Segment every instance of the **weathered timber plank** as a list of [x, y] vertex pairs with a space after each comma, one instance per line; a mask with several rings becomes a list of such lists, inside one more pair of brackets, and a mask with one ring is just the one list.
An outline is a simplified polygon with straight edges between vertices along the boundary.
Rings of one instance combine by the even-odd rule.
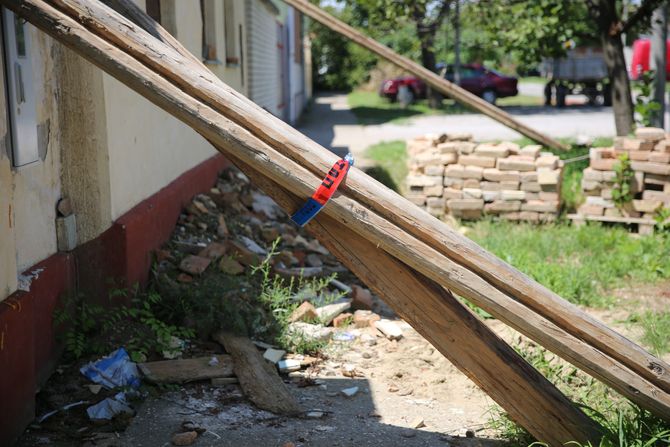
[[294, 396], [289, 391], [278, 374], [275, 367], [265, 360], [256, 347], [249, 338], [219, 331], [213, 337], [215, 341], [223, 345], [233, 360], [233, 368], [244, 394], [259, 408], [281, 415], [295, 415], [300, 414], [302, 410]]
[[[552, 331], [542, 331], [543, 324], [548, 323], [522, 306], [516, 311], [505, 310], [519, 304], [493, 287], [494, 299], [489, 299], [486, 291], [492, 287], [488, 284], [481, 284], [481, 279], [466, 269], [441, 256], [428, 246], [410, 238], [396, 227], [345, 196], [337, 196], [325, 211], [371, 240], [404, 262], [444, 285], [452, 288], [470, 299], [500, 318], [558, 354], [593, 374], [642, 406], [668, 418], [668, 395], [664, 393], [597, 351], [584, 350], [583, 344], [551, 325]], [[196, 100], [119, 49], [89, 32], [79, 24], [38, 0], [28, 0], [17, 6], [8, 0], [2, 0], [33, 22], [80, 52], [140, 93], [193, 127], [218, 145], [227, 149], [229, 154], [256, 167], [275, 182], [286, 185], [292, 192], [301, 196], [309, 196], [320, 180], [302, 168], [251, 137], [247, 131], [236, 127], [206, 105]], [[468, 275], [467, 286], [461, 285], [461, 275]], [[151, 48], [155, 40], [146, 43]], [[552, 330], [561, 334], [558, 339]], [[489, 304], [496, 310], [486, 309]], [[604, 356], [604, 362], [597, 361]]]
[[[534, 281], [428, 214], [356, 169], [352, 169], [343, 190], [354, 199], [493, 284], [567, 331], [594, 346], [666, 391], [670, 392], [670, 366]], [[193, 62], [193, 56], [179, 51], [179, 43], [166, 37], [166, 33], [158, 31], [162, 39], [170, 42], [173, 48], [158, 53], [146, 52], [148, 41], [139, 27], [129, 27], [117, 18], [100, 11], [102, 6], [80, 0], [53, 0], [71, 13], [83, 17], [92, 10], [100, 20], [95, 30], [144, 61], [148, 65], [169, 78], [187, 92], [208, 104], [224, 115], [247, 129], [281, 153], [305, 166], [319, 177], [330, 168], [334, 160], [332, 154], [234, 91], [208, 71], [202, 71], [197, 75], [189, 76], [189, 61]], [[176, 74], [181, 70], [187, 73]]]
[[181, 383], [225, 377], [229, 377], [233, 375], [233, 367], [231, 357], [226, 355], [217, 355], [218, 364], [210, 365], [211, 357], [206, 357], [187, 359], [181, 359], [139, 363], [138, 367], [147, 379], [155, 383]]

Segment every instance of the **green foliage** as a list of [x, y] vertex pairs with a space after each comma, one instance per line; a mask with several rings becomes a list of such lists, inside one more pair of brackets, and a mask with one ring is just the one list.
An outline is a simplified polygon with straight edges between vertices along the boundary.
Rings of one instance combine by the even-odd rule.
[[635, 99], [635, 104], [634, 109], [636, 113], [636, 125], [644, 127], [651, 126], [654, 117], [661, 107], [659, 103], [653, 100], [653, 86], [655, 75], [654, 69], [643, 73], [636, 85], [637, 95]]
[[658, 209], [654, 217], [656, 223], [655, 230], [659, 233], [664, 236], [670, 236], [670, 207], [663, 206], [659, 209]]
[[[326, 27], [315, 21], [310, 21], [310, 32], [313, 36], [312, 43], [312, 59], [313, 81], [316, 89], [327, 90], [350, 90], [366, 81], [370, 71], [377, 64], [377, 58], [369, 52], [337, 33], [331, 31]], [[325, 10], [346, 22], [355, 24], [351, 8], [344, 8], [339, 10], [329, 6]]]
[[[117, 343], [124, 344], [131, 357], [136, 361], [149, 355], [171, 349], [171, 344], [173, 337], [184, 339], [194, 338], [194, 334], [192, 330], [168, 322], [156, 316], [163, 303], [161, 296], [155, 292], [137, 293], [137, 290], [118, 289], [110, 291], [110, 302], [105, 306], [88, 302], [82, 295], [66, 296], [62, 302], [62, 306], [54, 311], [54, 325], [62, 331], [61, 336], [65, 345], [66, 354], [76, 359], [89, 355], [102, 355], [117, 347]], [[132, 293], [130, 305], [122, 304], [114, 305], [112, 299], [120, 297], [127, 298]]]
[[467, 235], [484, 247], [569, 301], [591, 307], [604, 307], [612, 305], [613, 301], [608, 292], [631, 281], [650, 282], [670, 278], [670, 239], [651, 236], [632, 239], [624, 229], [604, 227], [600, 225], [587, 225], [577, 228], [563, 224], [538, 226], [525, 224], [521, 225], [504, 222], [481, 221], [475, 224]]
[[[327, 277], [308, 280], [299, 277], [297, 281], [293, 278], [287, 281], [279, 276], [271, 274], [271, 260], [277, 253], [279, 238], [273, 244], [265, 259], [252, 270], [252, 274], [260, 278], [259, 302], [270, 310], [277, 330], [276, 341], [285, 349], [291, 352], [307, 354], [315, 354], [323, 348], [326, 343], [309, 339], [301, 333], [292, 332], [289, 327], [289, 318], [294, 310], [300, 305], [300, 301], [295, 299], [296, 291], [309, 291], [310, 296], [318, 296], [325, 290], [336, 276], [335, 274]], [[328, 296], [324, 303], [325, 305], [344, 296], [340, 292]]]
[[630, 161], [627, 152], [619, 156], [619, 162], [615, 164], [614, 169], [616, 176], [612, 191], [612, 198], [618, 208], [622, 208], [633, 200], [632, 183], [634, 176], [634, 171], [632, 170]]
[[374, 167], [366, 170], [367, 173], [388, 187], [398, 192], [401, 190], [408, 172], [406, 145], [404, 141], [393, 141], [380, 143], [372, 146], [367, 149], [365, 155], [369, 159], [374, 163]]
[[495, 0], [484, 2], [473, 2], [464, 9], [464, 20], [480, 32], [480, 36], [483, 46], [498, 48], [505, 54], [509, 54], [522, 65], [534, 66], [545, 57], [560, 57], [565, 54], [568, 43], [573, 42], [579, 46], [596, 42], [595, 26], [591, 19], [585, 2], [574, 0], [565, 1], [561, 0]]

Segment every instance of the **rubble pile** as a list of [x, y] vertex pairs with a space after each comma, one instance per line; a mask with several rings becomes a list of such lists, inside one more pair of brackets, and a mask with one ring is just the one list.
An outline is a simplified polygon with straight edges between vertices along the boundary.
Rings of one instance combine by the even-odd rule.
[[[579, 216], [598, 218], [602, 217], [615, 218], [640, 218], [652, 220], [659, 209], [664, 206], [670, 206], [670, 135], [660, 128], [638, 128], [635, 133], [635, 137], [616, 137], [613, 147], [597, 147], [590, 150], [590, 166], [584, 170], [581, 187], [586, 200], [578, 210]], [[633, 175], [629, 187], [633, 197], [633, 201], [617, 207], [612, 193], [618, 186], [616, 169], [624, 154], [628, 158]]]
[[441, 217], [447, 214], [463, 219], [478, 219], [486, 215], [494, 215], [507, 220], [537, 222], [547, 222], [556, 220], [560, 209], [560, 188], [563, 164], [558, 157], [549, 152], [543, 152], [540, 145], [521, 146], [512, 142], [490, 143], [474, 143], [470, 134], [429, 134], [408, 141], [409, 173], [406, 182], [406, 197], [415, 204], [425, 208], [432, 216]]

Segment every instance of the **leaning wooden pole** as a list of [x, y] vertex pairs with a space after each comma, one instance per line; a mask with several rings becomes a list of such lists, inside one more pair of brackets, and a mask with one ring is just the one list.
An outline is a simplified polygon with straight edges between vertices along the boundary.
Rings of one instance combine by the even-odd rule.
[[[439, 283], [453, 289], [486, 308], [490, 306], [494, 314], [560, 355], [604, 381], [640, 405], [666, 418], [670, 417], [670, 400], [667, 394], [595, 349], [586, 345], [489, 285], [468, 270], [441, 255], [348, 197], [343, 195], [335, 198], [324, 212], [399, 259]], [[200, 132], [221, 147], [228, 147], [232, 156], [253, 166], [273, 181], [284, 186], [299, 196], [309, 196], [320, 180], [304, 168], [253, 138], [248, 140], [249, 132], [235, 126], [227, 127], [228, 121], [207, 104], [199, 101], [162, 76], [119, 48], [128, 48], [128, 43], [116, 46], [97, 36], [70, 17], [39, 0], [14, 1], [2, 0], [5, 4], [78, 51], [125, 83]], [[110, 10], [104, 11], [104, 16], [89, 13], [100, 5], [96, 2], [87, 2], [83, 16], [78, 19], [97, 32], [109, 31], [100, 19], [120, 19], [119, 15]], [[172, 62], [173, 55], [154, 47], [155, 40], [149, 36], [150, 40], [143, 40], [145, 51], [138, 54], [140, 58], [156, 52], [170, 68], [174, 64], [189, 67], [189, 60]], [[135, 35], [137, 27], [128, 22], [119, 26]], [[189, 82], [195, 83], [203, 76], [193, 72]], [[60, 5], [65, 1], [53, 1]]]
[[566, 146], [558, 141], [525, 125], [506, 112], [431, 71], [409, 59], [397, 53], [388, 47], [369, 37], [331, 15], [317, 6], [305, 0], [284, 0], [284, 2], [330, 29], [416, 76], [438, 91], [452, 98], [456, 101], [489, 117], [533, 140], [546, 146], [562, 150], [567, 150]]
[[[383, 231], [390, 222], [427, 245], [431, 253], [436, 251], [453, 261], [469, 275], [473, 273], [495, 287], [495, 297], [504, 295], [515, 299], [572, 336], [585, 341], [666, 392], [670, 391], [670, 367], [646, 351], [488, 252], [449, 227], [358, 170], [352, 169], [343, 191], [363, 207], [344, 205], [348, 211], [357, 210], [359, 217], [371, 211], [370, 222], [362, 222], [368, 232], [376, 232], [381, 240], [380, 246], [421, 271], [415, 262], [424, 263], [426, 269], [436, 275], [441, 274], [426, 264], [424, 258], [408, 258], [404, 245], [390, 247], [388, 233]], [[126, 51], [191, 95], [249, 131], [280, 154], [306, 168], [320, 178], [334, 162], [334, 155], [230, 88], [210, 72], [194, 76], [190, 70], [191, 58], [166, 47], [162, 53], [147, 51], [146, 33], [136, 27], [130, 27], [105, 12], [106, 8], [101, 3], [82, 0], [52, 0], [51, 2], [84, 22], [91, 11], [99, 18], [92, 29], [98, 34]], [[492, 309], [485, 292], [449, 286], [516, 329], [519, 322], [510, 321], [508, 306]], [[376, 217], [384, 218], [379, 229], [373, 221]], [[567, 359], [571, 357], [560, 350], [555, 352]], [[629, 394], [636, 395], [637, 391], [629, 389]], [[577, 365], [589, 371], [588, 367]]]

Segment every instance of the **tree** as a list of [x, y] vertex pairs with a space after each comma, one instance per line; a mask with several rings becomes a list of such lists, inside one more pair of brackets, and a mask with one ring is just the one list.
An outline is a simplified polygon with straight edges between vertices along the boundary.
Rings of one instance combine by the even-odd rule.
[[621, 3], [616, 0], [588, 0], [587, 2], [591, 16], [595, 20], [603, 49], [609, 75], [611, 87], [616, 130], [618, 135], [628, 135], [633, 129], [633, 107], [629, 79], [624, 57], [622, 35], [643, 22], [648, 22], [653, 12], [664, 0], [643, 0], [638, 7], [627, 19], [623, 20], [621, 10]]
[[[665, 0], [643, 0], [637, 5], [629, 0], [488, 0], [474, 2], [471, 6], [469, 16], [487, 36], [491, 43], [514, 55], [524, 64], [538, 64], [543, 57], [562, 57], [566, 50], [566, 43], [571, 42], [581, 45], [597, 43], [602, 46], [612, 92], [613, 108], [617, 135], [627, 135], [633, 128], [633, 108], [629, 80], [624, 58], [622, 35], [637, 27], [648, 27], [652, 11]], [[622, 19], [624, 7], [631, 12], [626, 20]]]
[[[387, 32], [393, 32], [397, 27], [399, 22], [409, 22], [414, 26], [420, 46], [420, 58], [422, 66], [432, 71], [436, 71], [436, 55], [435, 42], [436, 36], [446, 18], [453, 0], [353, 0], [347, 2], [358, 12], [359, 16], [367, 19], [367, 28]], [[438, 96], [429, 94], [432, 106], [436, 106]]]

